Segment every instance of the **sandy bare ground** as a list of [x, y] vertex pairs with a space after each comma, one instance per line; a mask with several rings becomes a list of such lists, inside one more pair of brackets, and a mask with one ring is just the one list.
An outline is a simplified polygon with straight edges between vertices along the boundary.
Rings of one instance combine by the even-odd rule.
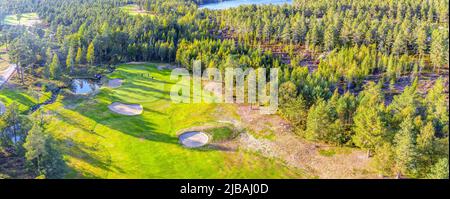
[[238, 108], [238, 113], [241, 117], [242, 125], [251, 131], [264, 136], [264, 132], [271, 132], [275, 137], [270, 139], [262, 138], [256, 138], [250, 133], [241, 134], [239, 138], [239, 145], [241, 149], [258, 152], [267, 157], [280, 159], [290, 166], [302, 169], [306, 171], [314, 177], [333, 179], [338, 178], [377, 178], [377, 175], [368, 172], [370, 159], [366, 158], [366, 152], [354, 149], [347, 149], [345, 153], [337, 153], [331, 156], [326, 156], [319, 154], [320, 150], [338, 149], [334, 147], [321, 144], [317, 144], [306, 141], [296, 136], [292, 131], [289, 123], [277, 115], [263, 115], [249, 106], [240, 105]]
[[15, 64], [11, 64], [6, 70], [2, 71], [0, 71], [0, 87], [7, 82], [12, 75], [13, 75], [16, 70], [16, 66]]
[[117, 102], [115, 102], [108, 106], [108, 107], [110, 110], [114, 112], [122, 115], [133, 116], [142, 114], [143, 110], [143, 109], [142, 105], [136, 104], [125, 104]]
[[3, 115], [6, 111], [6, 107], [4, 103], [2, 102], [0, 102], [0, 116]]
[[43, 22], [39, 19], [29, 19], [31, 20], [26, 20], [28, 21], [22, 24], [23, 25], [28, 27], [32, 27], [34, 26], [42, 23]]
[[177, 66], [171, 65], [161, 65], [157, 66], [157, 69], [160, 70], [172, 70], [178, 68]]
[[149, 62], [129, 62], [125, 64], [139, 65], [147, 64]]
[[107, 86], [110, 88], [117, 88], [121, 86], [123, 82], [123, 80], [121, 79], [111, 79], [110, 81], [109, 79]]
[[191, 131], [193, 132], [188, 132], [184, 133], [179, 136], [180, 143], [186, 147], [191, 148], [196, 148], [204, 146], [204, 145], [208, 144], [209, 140], [209, 136], [205, 133], [196, 131]]

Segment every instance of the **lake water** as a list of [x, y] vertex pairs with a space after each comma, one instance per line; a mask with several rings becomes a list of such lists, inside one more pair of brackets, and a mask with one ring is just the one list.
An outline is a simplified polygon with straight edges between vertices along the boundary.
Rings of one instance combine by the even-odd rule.
[[12, 136], [11, 139], [12, 143], [15, 144], [19, 143], [22, 139], [22, 136], [16, 135], [17, 136]]
[[204, 9], [219, 10], [231, 8], [240, 6], [241, 5], [253, 5], [251, 4], [260, 5], [266, 5], [270, 4], [274, 5], [291, 4], [293, 0], [229, 0], [231, 1], [226, 1], [215, 3], [210, 3], [202, 5], [199, 6], [200, 9]]
[[76, 94], [81, 95], [85, 95], [93, 93], [100, 88], [99, 87], [94, 81], [86, 79], [74, 79], [72, 85], [72, 91]]

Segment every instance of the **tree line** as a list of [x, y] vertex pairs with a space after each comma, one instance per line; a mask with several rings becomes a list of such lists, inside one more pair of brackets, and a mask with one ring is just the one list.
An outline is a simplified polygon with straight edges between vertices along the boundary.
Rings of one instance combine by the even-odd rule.
[[[37, 12], [45, 25], [37, 27], [14, 27], [1, 24], [0, 45], [7, 45], [12, 63], [18, 63], [20, 77], [27, 75], [43, 79], [60, 81], [79, 75], [98, 73], [103, 66], [132, 61], [156, 61], [171, 62], [190, 69], [194, 60], [202, 60], [202, 67], [215, 67], [221, 69], [228, 67], [253, 68], [280, 68], [280, 114], [291, 122], [297, 134], [310, 140], [367, 149], [377, 169], [386, 176], [394, 174], [422, 178], [448, 178], [448, 133], [448, 88], [445, 84], [449, 78], [440, 78], [434, 82], [434, 87], [427, 91], [426, 95], [418, 92], [418, 82], [424, 72], [438, 73], [448, 68], [448, 0], [408, 0], [394, 1], [374, 0], [294, 1], [293, 5], [275, 6], [245, 6], [219, 11], [199, 10], [197, 6], [210, 1], [151, 0], [43, 0], [18, 0], [14, 1], [0, 1], [0, 19], [10, 14], [29, 12]], [[293, 46], [299, 46], [324, 55], [316, 68], [302, 66], [303, 56], [297, 52], [288, 53], [291, 63], [283, 63], [280, 56], [257, 46], [277, 44], [291, 50]], [[401, 76], [408, 76], [412, 83], [399, 95], [395, 96], [391, 103], [386, 103], [385, 82], [394, 87]], [[133, 16], [121, 8], [132, 3], [153, 16], [139, 15]], [[25, 134], [32, 132], [45, 132], [45, 125], [37, 127], [33, 125], [22, 129]], [[377, 81], [366, 81], [370, 76], [381, 76]], [[34, 158], [34, 165], [38, 164]]]

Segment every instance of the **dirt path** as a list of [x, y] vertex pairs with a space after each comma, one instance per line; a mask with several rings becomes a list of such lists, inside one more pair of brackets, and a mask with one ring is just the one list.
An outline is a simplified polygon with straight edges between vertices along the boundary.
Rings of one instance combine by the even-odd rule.
[[11, 64], [6, 70], [2, 71], [0, 71], [0, 88], [9, 80], [16, 70], [16, 66], [15, 64]]
[[366, 156], [365, 152], [354, 149], [335, 147], [313, 143], [306, 141], [298, 137], [292, 132], [291, 127], [287, 121], [277, 115], [261, 115], [258, 110], [254, 110], [249, 106], [240, 105], [238, 109], [238, 113], [241, 117], [242, 124], [250, 132], [242, 134], [239, 138], [239, 146], [243, 149], [257, 152], [267, 157], [280, 159], [290, 166], [302, 169], [306, 171], [314, 177], [323, 178], [377, 178], [377, 175], [368, 172], [369, 164], [369, 160]]

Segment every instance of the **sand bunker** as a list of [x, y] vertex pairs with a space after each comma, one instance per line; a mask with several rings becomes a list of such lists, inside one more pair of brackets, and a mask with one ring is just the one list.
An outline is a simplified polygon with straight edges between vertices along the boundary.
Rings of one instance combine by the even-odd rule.
[[123, 82], [123, 80], [121, 79], [112, 79], [108, 81], [108, 87], [113, 88], [117, 88], [121, 86]]
[[0, 116], [4, 114], [6, 111], [6, 105], [5, 107], [4, 103], [0, 102]]
[[190, 132], [187, 132], [180, 135], [179, 138], [180, 142], [186, 147], [190, 148], [194, 148], [201, 147], [207, 144], [209, 140], [209, 138], [207, 134], [202, 132], [194, 131]]
[[157, 69], [161, 71], [162, 70], [172, 70], [178, 68], [177, 66], [173, 65], [160, 65], [156, 67], [158, 68]]
[[143, 109], [142, 105], [136, 104], [126, 104], [115, 102], [108, 106], [109, 109], [114, 112], [122, 115], [133, 116], [142, 114], [143, 110]]

